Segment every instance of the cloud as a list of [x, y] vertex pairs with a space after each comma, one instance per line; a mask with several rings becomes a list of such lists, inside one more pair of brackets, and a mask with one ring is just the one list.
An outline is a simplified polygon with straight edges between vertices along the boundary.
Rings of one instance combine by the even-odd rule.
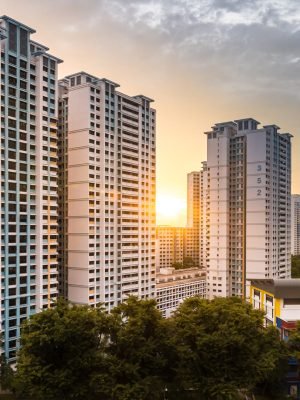
[[229, 88], [228, 81], [234, 81], [234, 87], [243, 82], [240, 87], [246, 87], [245, 82], [250, 81], [252, 89], [256, 87], [258, 91], [271, 85], [273, 90], [283, 91], [293, 90], [294, 85], [299, 85], [300, 25], [300, 2], [296, 0], [125, 0], [103, 0], [102, 8], [109, 18], [124, 26], [137, 37], [141, 35], [151, 37], [151, 45], [157, 48], [157, 54], [171, 54], [178, 62], [186, 65], [190, 68], [205, 74], [211, 71], [215, 71], [215, 81]]

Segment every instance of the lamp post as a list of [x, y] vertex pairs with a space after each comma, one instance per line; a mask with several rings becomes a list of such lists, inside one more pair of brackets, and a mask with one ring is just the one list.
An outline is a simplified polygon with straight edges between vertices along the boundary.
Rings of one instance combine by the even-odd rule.
[[167, 394], [168, 390], [168, 389], [166, 386], [164, 389], [164, 400], [167, 400], [168, 398]]

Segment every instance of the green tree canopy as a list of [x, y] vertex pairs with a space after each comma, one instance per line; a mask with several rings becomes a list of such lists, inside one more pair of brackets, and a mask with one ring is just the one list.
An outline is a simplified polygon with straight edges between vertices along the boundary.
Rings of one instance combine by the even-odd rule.
[[291, 263], [291, 272], [292, 278], [300, 278], [300, 256], [292, 256]]
[[150, 400], [160, 399], [166, 382], [170, 381], [172, 377], [169, 360], [171, 359], [172, 350], [169, 338], [169, 333], [170, 325], [168, 320], [162, 318], [161, 314], [156, 308], [156, 304], [154, 300], [149, 300], [139, 301], [137, 298], [133, 297], [126, 302], [115, 308], [112, 312], [113, 328], [111, 331], [111, 339], [110, 354], [115, 358], [115, 365], [112, 374], [115, 378], [114, 399], [123, 400], [141, 399], [146, 400]]
[[255, 386], [268, 379], [279, 366], [280, 361], [284, 354], [284, 345], [280, 342], [278, 334], [275, 328], [263, 328], [263, 315], [260, 311], [254, 310], [252, 306], [237, 298], [219, 298], [209, 301], [198, 298], [192, 298], [186, 300], [179, 308], [174, 317], [175, 330], [176, 334], [174, 338], [179, 359], [177, 371], [177, 380], [183, 388], [188, 389], [192, 388], [196, 390], [206, 399], [230, 399], [236, 397], [240, 389], [252, 390]]
[[228, 400], [236, 398], [241, 390], [251, 390], [257, 387], [268, 387], [267, 383], [279, 380], [280, 363], [284, 356], [284, 345], [279, 340], [277, 332], [274, 328], [263, 329], [263, 314], [237, 298], [206, 300], [196, 298], [188, 299], [179, 308], [173, 317], [164, 320], [156, 307], [155, 300], [139, 300], [130, 297], [126, 302], [115, 308], [110, 315], [99, 309], [71, 305], [60, 301], [56, 307], [35, 315], [23, 325], [21, 341], [22, 347], [18, 354], [17, 372], [13, 382], [19, 398], [23, 400], [69, 400], [73, 399], [114, 400], [156, 400], [163, 399], [166, 393], [169, 400], [192, 399], [205, 399]]
[[91, 384], [95, 374], [101, 371], [104, 381], [107, 373], [106, 368], [105, 351], [107, 344], [109, 328], [108, 316], [100, 309], [91, 308], [80, 306], [72, 306], [66, 302], [60, 301], [55, 308], [49, 309], [33, 316], [23, 325], [21, 337], [21, 349], [18, 356], [16, 380], [15, 384], [17, 393], [21, 399], [47, 400], [92, 399], [95, 394]]

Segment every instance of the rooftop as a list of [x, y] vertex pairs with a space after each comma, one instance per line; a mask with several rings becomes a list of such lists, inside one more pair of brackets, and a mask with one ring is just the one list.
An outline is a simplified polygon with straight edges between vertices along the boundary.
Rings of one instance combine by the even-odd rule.
[[35, 33], [36, 31], [32, 28], [12, 18], [8, 16], [4, 15], [2, 16], [0, 16], [0, 20], [4, 20], [8, 22], [14, 23], [14, 24], [19, 26], [23, 28], [31, 33]]
[[251, 285], [256, 288], [260, 289], [273, 294], [275, 298], [300, 298], [300, 279], [259, 279], [257, 280], [251, 280]]

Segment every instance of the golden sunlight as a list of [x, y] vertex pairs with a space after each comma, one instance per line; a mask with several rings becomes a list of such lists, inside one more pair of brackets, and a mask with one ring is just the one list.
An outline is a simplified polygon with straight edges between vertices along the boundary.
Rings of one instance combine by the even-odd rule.
[[174, 224], [178, 226], [185, 225], [185, 216], [186, 204], [185, 200], [177, 196], [171, 195], [162, 194], [157, 196], [156, 210], [157, 212], [157, 224], [170, 224], [174, 225]]

